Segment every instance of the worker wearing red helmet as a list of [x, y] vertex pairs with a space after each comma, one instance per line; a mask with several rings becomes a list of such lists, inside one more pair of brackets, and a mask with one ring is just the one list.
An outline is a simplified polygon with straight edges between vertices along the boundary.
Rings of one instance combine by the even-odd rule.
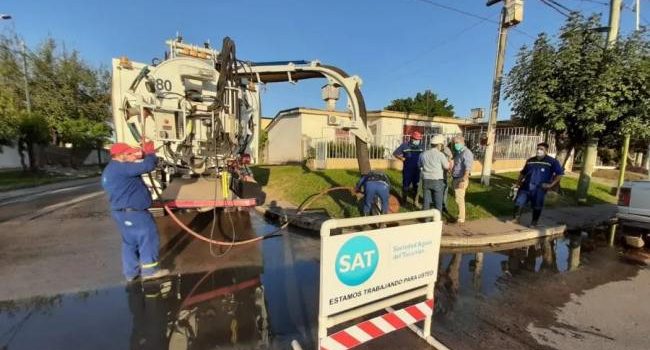
[[154, 279], [165, 276], [170, 272], [159, 267], [159, 238], [157, 228], [151, 214], [148, 210], [152, 203], [151, 195], [141, 176], [154, 170], [157, 162], [153, 142], [147, 141], [142, 148], [132, 147], [124, 143], [113, 144], [110, 150], [111, 160], [104, 170], [102, 176], [102, 184], [109, 197], [111, 213], [120, 230], [122, 238], [122, 257], [123, 273], [128, 282], [140, 277], [144, 280]]
[[403, 174], [402, 184], [403, 191], [402, 198], [402, 202], [406, 203], [408, 197], [413, 196], [413, 205], [417, 204], [416, 201], [418, 186], [420, 178], [420, 174], [419, 159], [420, 155], [424, 150], [422, 142], [422, 134], [415, 130], [410, 136], [409, 140], [403, 143], [393, 152], [393, 156], [403, 162], [402, 176]]

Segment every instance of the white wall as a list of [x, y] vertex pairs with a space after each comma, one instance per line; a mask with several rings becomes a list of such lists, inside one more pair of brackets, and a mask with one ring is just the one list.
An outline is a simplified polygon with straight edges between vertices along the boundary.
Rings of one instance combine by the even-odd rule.
[[[20, 161], [20, 157], [16, 147], [2, 146], [0, 156], [0, 170], [5, 169], [9, 169], [22, 168]], [[25, 160], [26, 164], [29, 164], [29, 157], [25, 151]]]
[[391, 118], [383, 117], [378, 120], [375, 118], [371, 119], [371, 123], [377, 120], [377, 133], [382, 136], [402, 135], [404, 129], [404, 125], [410, 125], [428, 127], [438, 127], [442, 129], [442, 133], [447, 134], [454, 134], [462, 132], [460, 128], [457, 124], [450, 124], [437, 122], [425, 121], [409, 120], [397, 118]]
[[283, 116], [268, 130], [268, 154], [267, 163], [272, 164], [281, 164], [289, 162], [293, 162], [302, 161], [302, 136], [301, 119], [295, 114]]

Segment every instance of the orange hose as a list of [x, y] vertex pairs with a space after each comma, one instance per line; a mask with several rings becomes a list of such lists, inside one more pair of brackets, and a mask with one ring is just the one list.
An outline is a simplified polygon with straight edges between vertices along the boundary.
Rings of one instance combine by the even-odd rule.
[[[288, 226], [289, 221], [286, 222], [275, 231], [269, 234], [242, 241], [234, 242], [227, 242], [210, 239], [196, 232], [184, 224], [173, 212], [169, 206], [163, 205], [165, 210], [176, 224], [191, 235], [200, 240], [208, 243], [223, 246], [238, 246], [256, 242], [265, 239], [265, 238], [276, 234]], [[354, 191], [354, 188], [350, 187], [335, 187], [324, 190], [302, 204], [298, 208], [297, 214], [301, 214], [310, 205], [318, 198], [332, 191], [339, 190], [347, 190]]]
[[242, 245], [255, 242], [263, 239], [269, 235], [261, 236], [247, 240], [236, 242], [226, 242], [210, 239], [194, 231], [183, 223], [178, 218], [167, 205], [164, 205], [164, 209], [177, 224], [188, 233], [200, 240], [213, 244], [223, 246], [235, 246]]

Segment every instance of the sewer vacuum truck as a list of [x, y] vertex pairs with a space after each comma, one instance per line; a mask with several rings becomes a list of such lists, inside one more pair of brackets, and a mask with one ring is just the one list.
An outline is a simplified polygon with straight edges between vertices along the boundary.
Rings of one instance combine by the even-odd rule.
[[157, 203], [173, 208], [199, 208], [248, 207], [262, 204], [264, 197], [248, 166], [259, 161], [258, 139], [260, 132], [261, 101], [260, 88], [263, 84], [278, 82], [294, 83], [302, 79], [326, 78], [328, 87], [337, 90], [341, 88], [347, 93], [351, 119], [341, 125], [356, 136], [360, 171], [369, 171], [367, 144], [370, 134], [367, 129], [365, 105], [360, 90], [361, 80], [357, 77], [348, 75], [340, 69], [313, 61], [251, 62], [237, 59], [234, 41], [225, 37], [220, 52], [208, 44], [194, 45], [183, 42], [181, 36], [166, 42], [168, 47], [163, 58], [154, 58], [149, 64], [132, 61], [125, 56], [112, 60], [112, 99], [114, 127], [117, 141], [135, 145], [141, 144], [144, 139], [153, 140], [159, 160], [157, 170], [144, 177]]

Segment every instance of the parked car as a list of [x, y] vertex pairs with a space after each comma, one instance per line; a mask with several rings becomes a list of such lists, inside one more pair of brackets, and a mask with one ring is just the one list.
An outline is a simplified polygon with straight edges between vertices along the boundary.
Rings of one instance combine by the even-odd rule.
[[650, 206], [650, 180], [640, 180], [638, 181], [628, 181], [624, 183], [620, 190], [618, 200], [618, 208], [617, 217], [620, 223], [623, 228], [623, 232], [632, 236], [641, 236], [645, 241], [647, 247], [650, 242]]

